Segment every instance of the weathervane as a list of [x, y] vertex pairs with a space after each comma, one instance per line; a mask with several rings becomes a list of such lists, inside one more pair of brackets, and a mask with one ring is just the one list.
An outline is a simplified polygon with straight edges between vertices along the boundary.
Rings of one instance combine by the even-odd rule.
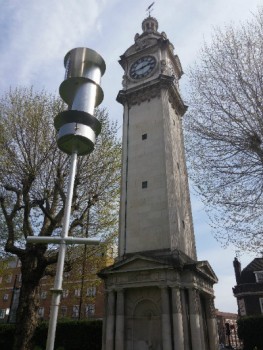
[[145, 10], [148, 12], [149, 18], [151, 13], [151, 11], [154, 9], [152, 8], [155, 2], [154, 2]]

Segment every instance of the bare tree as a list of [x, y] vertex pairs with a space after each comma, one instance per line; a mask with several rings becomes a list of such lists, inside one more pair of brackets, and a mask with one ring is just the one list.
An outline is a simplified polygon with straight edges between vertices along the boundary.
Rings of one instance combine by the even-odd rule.
[[215, 29], [210, 44], [205, 43], [201, 49], [199, 59], [189, 72], [189, 86], [188, 97], [189, 111], [184, 120], [186, 145], [189, 164], [189, 172], [197, 190], [206, 206], [216, 237], [226, 244], [230, 243], [236, 245], [238, 249], [255, 251], [262, 250], [263, 242], [263, 143], [263, 39], [263, 8], [259, 8], [257, 13], [247, 22], [236, 26], [230, 25], [222, 29]]
[[[53, 117], [65, 108], [61, 100], [44, 92], [37, 93], [30, 89], [21, 88], [7, 93], [0, 101], [0, 206], [5, 228], [1, 233], [2, 237], [5, 241], [5, 251], [15, 255], [21, 260], [22, 283], [18, 308], [14, 350], [25, 350], [30, 348], [30, 341], [37, 325], [38, 291], [40, 279], [49, 272], [49, 267], [57, 261], [57, 254], [45, 244], [30, 244], [26, 242], [26, 238], [33, 235], [46, 236], [59, 234], [61, 229], [66, 197], [66, 191], [69, 169], [69, 156], [59, 151], [56, 144], [56, 137], [53, 124]], [[89, 213], [89, 236], [98, 235], [104, 239], [115, 234], [117, 228], [121, 145], [117, 137], [117, 125], [109, 121], [107, 113], [103, 111], [97, 111], [97, 118], [102, 122], [102, 132], [99, 137], [94, 152], [88, 156], [79, 157], [72, 206], [72, 216], [70, 224], [69, 235], [83, 235], [87, 222], [87, 213]]]

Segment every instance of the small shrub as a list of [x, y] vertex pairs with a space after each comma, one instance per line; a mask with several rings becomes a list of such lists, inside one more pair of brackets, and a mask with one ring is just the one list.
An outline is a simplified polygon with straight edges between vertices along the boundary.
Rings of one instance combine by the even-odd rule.
[[[98, 320], [92, 321], [64, 321], [58, 322], [56, 331], [55, 350], [101, 350], [102, 336], [102, 321]], [[15, 325], [11, 324], [0, 324], [0, 349], [12, 349], [15, 329]], [[43, 322], [38, 325], [33, 338], [32, 341], [34, 345], [33, 350], [44, 350], [46, 347], [48, 328], [48, 322]]]
[[244, 350], [250, 350], [252, 349], [263, 350], [263, 339], [262, 335], [263, 323], [263, 316], [252, 316], [250, 317], [243, 317], [238, 320], [238, 334], [239, 338], [243, 340], [244, 348]]

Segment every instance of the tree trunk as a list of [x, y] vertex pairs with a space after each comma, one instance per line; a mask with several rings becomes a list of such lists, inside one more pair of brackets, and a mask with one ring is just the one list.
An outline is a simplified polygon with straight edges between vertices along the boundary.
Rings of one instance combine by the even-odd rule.
[[16, 316], [15, 342], [12, 350], [32, 350], [32, 346], [31, 342], [38, 322], [37, 312], [39, 304], [39, 284], [44, 271], [35, 265], [37, 261], [36, 256], [27, 256], [21, 260], [22, 284], [20, 292], [19, 305]]

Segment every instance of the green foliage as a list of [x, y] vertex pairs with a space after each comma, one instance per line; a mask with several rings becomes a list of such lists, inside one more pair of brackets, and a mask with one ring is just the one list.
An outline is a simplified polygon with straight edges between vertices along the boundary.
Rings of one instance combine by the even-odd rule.
[[[102, 330], [102, 321], [66, 321], [64, 322], [60, 322], [57, 324], [55, 345], [55, 349], [74, 350], [101, 350]], [[37, 329], [33, 340], [35, 344], [44, 348], [46, 343], [47, 335], [47, 324], [43, 322]]]
[[[95, 321], [64, 321], [57, 324], [55, 347], [53, 348], [56, 350], [101, 350], [102, 332], [102, 321], [97, 320]], [[0, 349], [12, 349], [15, 326], [3, 324], [0, 327]], [[34, 345], [33, 350], [44, 350], [46, 346], [48, 324], [43, 322], [37, 328], [34, 335], [33, 340]]]
[[244, 350], [254, 350], [255, 348], [258, 350], [263, 350], [263, 337], [262, 333], [263, 327], [263, 316], [253, 316], [249, 317], [243, 317], [238, 320], [238, 334], [239, 338], [243, 340], [244, 348]]
[[13, 341], [14, 337], [15, 325], [11, 324], [0, 324], [0, 349], [12, 349]]

